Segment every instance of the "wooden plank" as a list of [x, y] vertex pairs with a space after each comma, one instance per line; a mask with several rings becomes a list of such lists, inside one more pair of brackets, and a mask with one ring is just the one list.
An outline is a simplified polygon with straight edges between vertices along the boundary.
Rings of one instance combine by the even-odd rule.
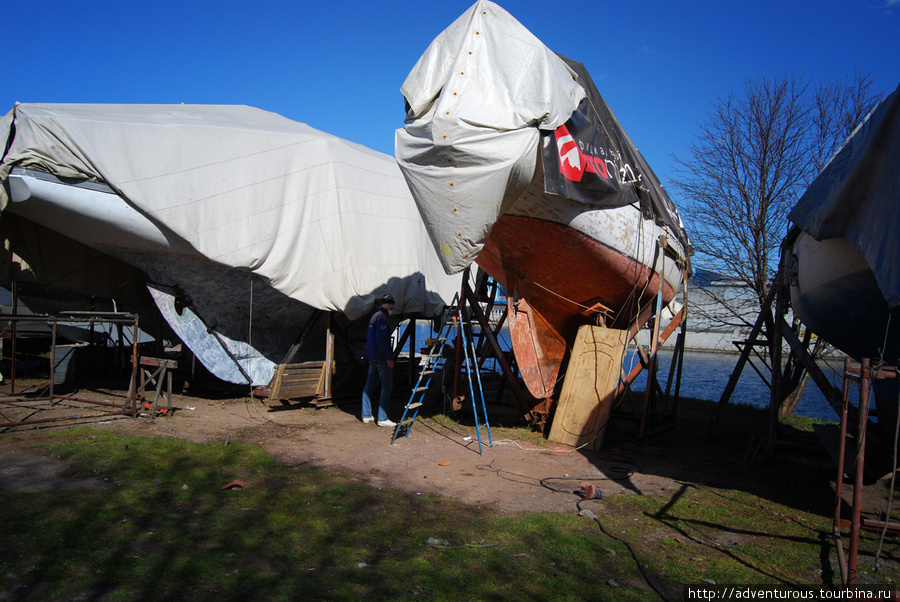
[[628, 331], [584, 324], [578, 330], [556, 412], [548, 438], [552, 441], [576, 447], [593, 441], [592, 449], [599, 449], [602, 439], [602, 433], [610, 414], [618, 382], [622, 359], [628, 339]]
[[272, 399], [280, 399], [281, 380], [285, 369], [285, 364], [277, 365], [277, 366], [269, 387], [270, 393], [269, 397]]
[[283, 375], [281, 381], [282, 385], [289, 384], [293, 384], [309, 382], [318, 382], [322, 370], [320, 369], [314, 372], [287, 374]]
[[278, 398], [279, 400], [286, 399], [290, 399], [308, 397], [313, 397], [317, 395], [318, 385], [312, 386], [282, 387]]
[[328, 361], [323, 365], [321, 370], [317, 388], [315, 395], [320, 399], [331, 399], [331, 378], [334, 372], [334, 361]]
[[309, 368], [320, 368], [325, 365], [325, 361], [306, 361], [308, 362], [289, 364], [282, 364], [286, 369]]
[[141, 365], [149, 366], [162, 367], [169, 369], [176, 369], [178, 365], [177, 360], [171, 360], [142, 356], [141, 356], [139, 361]]
[[258, 390], [254, 393], [255, 396], [275, 400], [283, 400], [308, 397], [316, 397], [322, 394], [325, 384], [325, 361], [312, 361], [295, 364], [281, 364], [276, 366], [276, 370], [269, 387]]

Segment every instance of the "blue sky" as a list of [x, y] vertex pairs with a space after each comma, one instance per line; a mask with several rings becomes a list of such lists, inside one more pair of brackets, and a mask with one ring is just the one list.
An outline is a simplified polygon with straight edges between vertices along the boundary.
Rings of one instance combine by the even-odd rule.
[[[243, 104], [259, 107], [392, 155], [395, 129], [403, 126], [403, 98], [398, 89], [414, 64], [433, 38], [469, 7], [474, 1], [390, 2], [347, 0], [343, 2], [268, 1], [104, 1], [84, 2], [51, 0], [6, 11], [1, 42], [4, 76], [0, 85], [0, 110], [5, 113], [17, 102], [162, 103]], [[743, 80], [797, 71], [814, 79], [843, 78], [857, 69], [873, 74], [876, 89], [888, 93], [900, 85], [900, 0], [761, 0], [757, 2], [648, 0], [567, 3], [509, 0], [499, 3], [553, 50], [584, 63], [605, 99], [665, 185], [673, 175], [671, 154], [688, 159], [688, 146], [715, 98], [741, 89]]]

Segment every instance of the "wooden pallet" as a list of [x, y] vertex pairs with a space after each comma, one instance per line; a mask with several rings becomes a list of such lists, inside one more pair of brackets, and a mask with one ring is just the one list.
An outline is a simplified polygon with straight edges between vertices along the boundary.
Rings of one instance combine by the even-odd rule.
[[296, 400], [308, 398], [315, 398], [317, 406], [331, 405], [331, 400], [324, 397], [327, 371], [325, 361], [311, 361], [295, 364], [279, 364], [268, 386], [255, 389], [252, 393], [254, 397], [281, 402], [287, 404], [289, 400]]

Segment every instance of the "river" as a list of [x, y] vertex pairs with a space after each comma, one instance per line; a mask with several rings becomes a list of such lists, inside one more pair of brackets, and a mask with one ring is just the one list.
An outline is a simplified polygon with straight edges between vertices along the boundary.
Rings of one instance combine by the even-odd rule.
[[[719, 401], [740, 356], [735, 353], [717, 353], [686, 351], [684, 358], [680, 392], [681, 396], [714, 401]], [[744, 367], [730, 403], [740, 403], [758, 407], [766, 407], [769, 402], [769, 387], [749, 364]], [[801, 416], [836, 422], [840, 419], [816, 385], [810, 380], [794, 413]], [[840, 388], [840, 373], [843, 367], [843, 360], [833, 359], [825, 365], [820, 365], [833, 384]], [[672, 351], [664, 350], [659, 353], [660, 363], [660, 383], [664, 387], [673, 355]], [[433, 334], [428, 326], [419, 325], [416, 330], [417, 346], [421, 347], [424, 340]], [[625, 357], [624, 368], [626, 373], [639, 361], [632, 345]], [[501, 348], [508, 351], [511, 347], [508, 330], [502, 330], [498, 338]], [[642, 392], [646, 387], [646, 373], [642, 373], [631, 387]], [[762, 368], [767, 380], [771, 375]], [[409, 351], [407, 343], [403, 351]]]

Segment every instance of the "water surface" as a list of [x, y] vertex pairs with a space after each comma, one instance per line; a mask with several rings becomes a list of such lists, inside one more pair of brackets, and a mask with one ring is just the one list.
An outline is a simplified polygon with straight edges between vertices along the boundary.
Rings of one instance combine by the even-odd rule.
[[[684, 356], [680, 392], [681, 396], [716, 401], [720, 399], [739, 358], [738, 353], [716, 353], [687, 351]], [[747, 363], [742, 372], [740, 378], [729, 403], [738, 403], [765, 408], [769, 402], [770, 388], [751, 365]], [[795, 410], [796, 415], [830, 421], [839, 421], [839, 416], [832, 408], [814, 382], [810, 380]], [[819, 364], [833, 384], [840, 388], [843, 359], [833, 359]], [[665, 388], [673, 355], [673, 351], [666, 350], [659, 352], [660, 364], [659, 383]], [[632, 343], [622, 366], [626, 374], [639, 362]], [[425, 339], [434, 335], [430, 327], [419, 325], [416, 330], [416, 345], [421, 348]], [[498, 338], [501, 348], [505, 350], [512, 349], [508, 330], [502, 330]], [[643, 372], [632, 385], [633, 390], [642, 391], [646, 390], [646, 372]], [[753, 360], [768, 381], [772, 377], [758, 360]], [[485, 366], [499, 370], [493, 361], [489, 361]], [[404, 351], [408, 351], [408, 342], [404, 347]]]

